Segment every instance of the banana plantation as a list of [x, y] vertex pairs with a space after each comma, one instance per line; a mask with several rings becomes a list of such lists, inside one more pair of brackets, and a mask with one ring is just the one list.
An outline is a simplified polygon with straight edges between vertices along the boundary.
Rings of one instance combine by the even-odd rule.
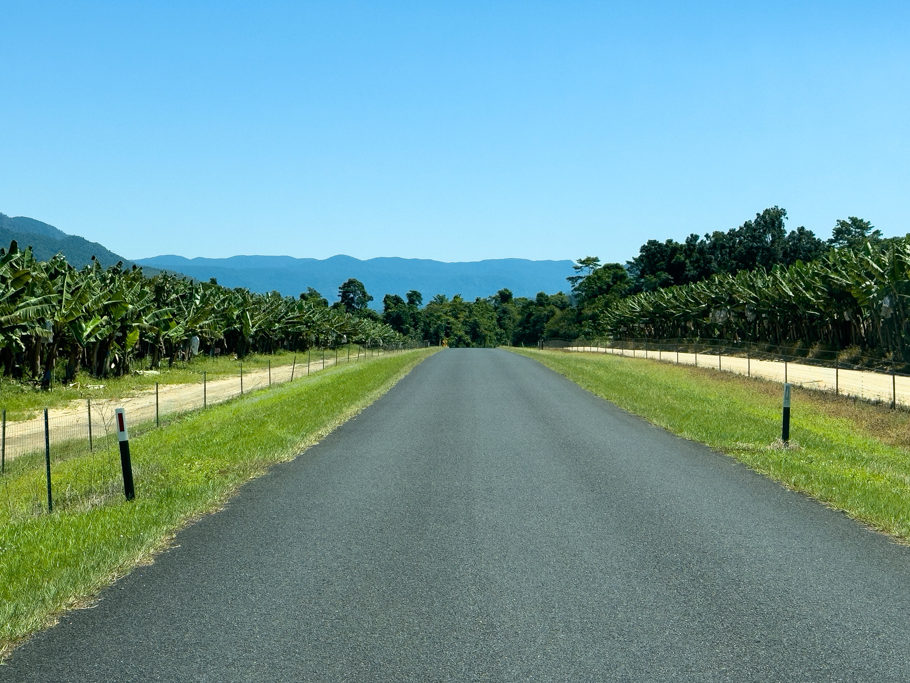
[[279, 349], [302, 350], [315, 346], [329, 347], [348, 342], [371, 346], [397, 344], [404, 339], [387, 325], [307, 301], [273, 293], [256, 294], [244, 289], [228, 289], [213, 283], [203, 283], [165, 273], [149, 278], [138, 268], [102, 267], [96, 262], [77, 271], [59, 255], [44, 263], [35, 259], [30, 249], [21, 251], [14, 241], [8, 250], [0, 250], [0, 371], [4, 376], [49, 382], [53, 374], [71, 379], [82, 369], [97, 377], [125, 374], [132, 369], [157, 367], [163, 360], [170, 361], [196, 353], [228, 353], [241, 357], [251, 352], [268, 353]]
[[833, 349], [858, 347], [864, 355], [904, 362], [910, 361], [910, 320], [907, 315], [910, 296], [910, 238], [889, 240], [879, 245], [867, 243], [859, 247], [834, 249], [819, 259], [806, 263], [798, 261], [793, 265], [718, 275], [703, 281], [635, 295], [620, 300], [601, 311], [599, 323], [602, 331], [615, 338], [684, 339], [722, 339], [778, 345], [800, 343], [806, 348], [814, 346]]

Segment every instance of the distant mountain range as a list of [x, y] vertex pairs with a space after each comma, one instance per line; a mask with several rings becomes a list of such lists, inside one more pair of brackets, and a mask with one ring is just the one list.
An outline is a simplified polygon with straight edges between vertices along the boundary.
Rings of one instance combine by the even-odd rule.
[[121, 261], [127, 268], [135, 263], [151, 274], [161, 269], [183, 274], [204, 281], [215, 278], [221, 286], [246, 288], [256, 292], [277, 291], [286, 296], [297, 296], [312, 286], [331, 302], [337, 301], [339, 286], [350, 277], [360, 280], [374, 299], [370, 306], [381, 310], [384, 294], [398, 294], [404, 298], [409, 290], [421, 291], [425, 303], [438, 293], [451, 297], [459, 293], [466, 300], [494, 295], [499, 289], [508, 288], [516, 296], [534, 297], [540, 291], [550, 294], [568, 289], [567, 277], [573, 274], [572, 261], [504, 259], [449, 263], [432, 260], [387, 257], [362, 260], [340, 254], [324, 260], [284, 256], [236, 256], [228, 258], [186, 258], [174, 255], [165, 255], [131, 261], [94, 242], [90, 242], [81, 237], [67, 234], [55, 227], [31, 218], [6, 216], [0, 212], [0, 246], [6, 247], [15, 239], [21, 248], [31, 246], [37, 259], [46, 260], [61, 252], [75, 268], [89, 264], [93, 255], [105, 268]]
[[277, 291], [284, 295], [296, 296], [311, 286], [331, 302], [337, 300], [339, 286], [349, 278], [359, 279], [374, 298], [371, 306], [381, 309], [384, 294], [397, 294], [404, 298], [409, 290], [420, 291], [426, 304], [435, 294], [444, 294], [449, 297], [459, 294], [466, 300], [489, 296], [504, 288], [510, 289], [514, 295], [532, 297], [542, 291], [550, 294], [568, 289], [567, 277], [573, 274], [572, 261], [537, 261], [521, 259], [501, 259], [451, 263], [432, 260], [388, 257], [363, 260], [341, 255], [322, 260], [284, 256], [238, 256], [217, 259], [203, 258], [188, 259], [180, 256], [169, 255], [137, 260], [139, 264], [186, 274], [201, 280], [216, 278], [219, 284], [229, 287], [243, 287], [257, 292]]
[[44, 261], [48, 260], [58, 253], [62, 253], [70, 264], [78, 268], [89, 264], [93, 255], [105, 267], [114, 265], [121, 260], [126, 267], [132, 266], [133, 262], [112, 252], [100, 244], [86, 240], [81, 237], [67, 234], [53, 226], [31, 218], [23, 217], [10, 217], [0, 212], [0, 247], [8, 248], [12, 240], [16, 240], [21, 250], [30, 245], [37, 260]]

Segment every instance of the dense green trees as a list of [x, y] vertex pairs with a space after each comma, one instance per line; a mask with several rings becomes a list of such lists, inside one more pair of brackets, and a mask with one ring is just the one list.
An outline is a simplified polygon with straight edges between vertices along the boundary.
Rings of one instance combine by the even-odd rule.
[[785, 229], [786, 210], [775, 206], [756, 214], [755, 218], [726, 232], [715, 231], [700, 238], [693, 233], [682, 244], [671, 239], [664, 242], [650, 240], [641, 247], [639, 255], [627, 264], [634, 292], [651, 291], [665, 287], [698, 282], [720, 273], [732, 274], [761, 267], [767, 269], [777, 265], [790, 265], [800, 260], [806, 262], [820, 257], [827, 249], [827, 245], [802, 225], [788, 234]]
[[81, 368], [99, 377], [126, 373], [136, 364], [154, 367], [164, 359], [187, 357], [196, 344], [201, 352], [217, 349], [240, 356], [252, 351], [269, 352], [282, 348], [303, 350], [313, 345], [336, 345], [344, 339], [365, 344], [396, 344], [404, 338], [384, 323], [326, 307], [318, 294], [296, 299], [275, 293], [255, 294], [243, 289], [227, 289], [214, 282], [203, 283], [164, 273], [148, 279], [139, 268], [124, 269], [119, 265], [104, 269], [96, 262], [77, 271], [59, 255], [44, 263], [35, 259], [30, 249], [21, 252], [13, 241], [8, 250], [0, 250], [0, 365], [3, 375], [40, 380], [47, 384], [53, 370], [61, 371], [68, 380]]
[[720, 337], [776, 343], [795, 340], [841, 347], [852, 345], [906, 359], [910, 340], [910, 321], [905, 312], [910, 291], [910, 240], [886, 239], [867, 221], [854, 217], [838, 221], [827, 244], [803, 227], [786, 232], [784, 210], [773, 206], [733, 230], [686, 238], [684, 242], [649, 240], [629, 264], [603, 263], [595, 255], [578, 259], [568, 280], [569, 293], [539, 293], [533, 298], [515, 297], [509, 288], [473, 301], [437, 294], [425, 305], [420, 291], [384, 295], [381, 314], [368, 306], [373, 299], [361, 281], [351, 278], [339, 287], [339, 300], [332, 305], [312, 287], [295, 298], [220, 287], [215, 280], [203, 283], [163, 273], [147, 279], [139, 268], [103, 267], [97, 262], [76, 271], [61, 256], [39, 263], [29, 250], [0, 250], [0, 365], [4, 374], [41, 380], [54, 368], [71, 378], [81, 367], [97, 376], [126, 373], [137, 362], [150, 366], [189, 355], [195, 337], [200, 349], [238, 354], [335, 345], [344, 340], [374, 344], [410, 342], [460, 346], [535, 345], [541, 339], [573, 339], [579, 337]]
[[863, 243], [826, 252], [820, 259], [805, 263], [801, 261], [789, 266], [776, 265], [769, 270], [763, 268], [731, 274], [722, 273], [704, 281], [630, 296], [603, 308], [599, 320], [602, 334], [620, 338], [718, 338], [775, 344], [800, 343], [807, 348], [817, 344], [834, 350], [856, 345], [865, 353], [907, 362], [910, 357], [910, 237]]

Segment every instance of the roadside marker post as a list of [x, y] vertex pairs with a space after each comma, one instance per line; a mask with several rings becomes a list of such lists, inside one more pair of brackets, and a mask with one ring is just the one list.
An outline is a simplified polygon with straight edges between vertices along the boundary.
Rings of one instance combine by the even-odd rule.
[[790, 421], [791, 389], [791, 383], [784, 383], [784, 389], [782, 415], [782, 434], [781, 438], [785, 445], [789, 444]]
[[124, 484], [125, 497], [129, 501], [134, 499], [135, 495], [132, 471], [128, 436], [123, 408], [118, 408], [115, 410], [116, 422]]
[[50, 451], [49, 434], [49, 426], [48, 409], [45, 407], [43, 412], [44, 418], [45, 453], [46, 473], [47, 494], [48, 508], [49, 513], [53, 511], [51, 473]]

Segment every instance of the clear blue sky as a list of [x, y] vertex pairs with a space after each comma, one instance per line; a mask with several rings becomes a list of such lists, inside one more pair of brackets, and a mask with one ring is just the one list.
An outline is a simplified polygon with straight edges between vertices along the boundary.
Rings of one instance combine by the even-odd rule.
[[788, 229], [804, 225], [827, 239], [836, 219], [856, 214], [891, 236], [910, 232], [910, 2], [888, 2], [490, 2], [190, 2], [25, 2], [0, 0], [0, 212], [37, 218], [133, 258], [169, 253], [214, 257], [244, 254], [403, 256], [455, 261], [505, 257], [630, 260], [644, 241], [733, 228], [769, 205], [789, 210]]

